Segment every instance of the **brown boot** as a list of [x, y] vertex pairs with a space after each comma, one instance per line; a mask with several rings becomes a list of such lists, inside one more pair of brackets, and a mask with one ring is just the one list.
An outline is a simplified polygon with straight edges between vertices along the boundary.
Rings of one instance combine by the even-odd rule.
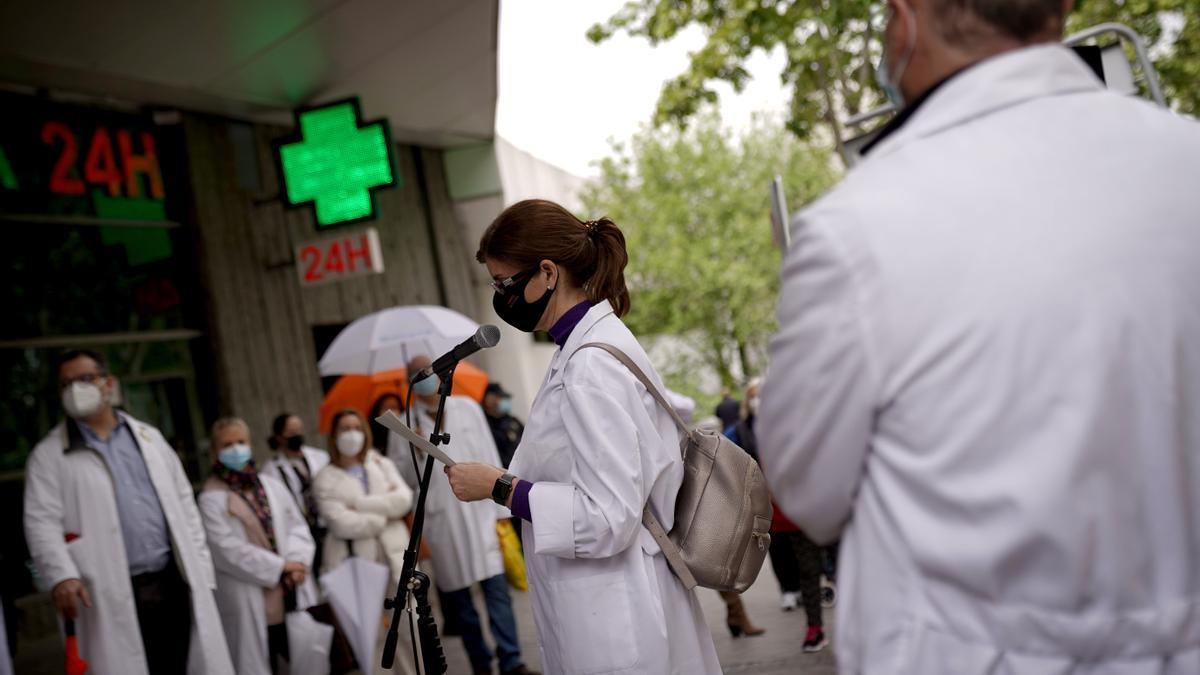
[[727, 607], [727, 624], [732, 636], [736, 638], [742, 635], [751, 636], [759, 636], [767, 631], [763, 628], [754, 626], [746, 613], [743, 603], [739, 594], [731, 592], [719, 592]]

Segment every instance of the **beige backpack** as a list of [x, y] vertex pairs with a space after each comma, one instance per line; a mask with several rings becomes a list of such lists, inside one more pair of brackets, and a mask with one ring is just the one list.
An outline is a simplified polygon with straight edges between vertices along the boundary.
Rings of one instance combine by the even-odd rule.
[[642, 522], [661, 547], [673, 571], [689, 590], [697, 585], [722, 591], [743, 592], [754, 582], [762, 566], [770, 541], [769, 530], [772, 518], [772, 505], [761, 469], [752, 457], [722, 434], [689, 429], [684, 421], [640, 368], [620, 349], [604, 343], [591, 342], [578, 348], [599, 348], [614, 356], [639, 380], [660, 406], [670, 414], [681, 434], [681, 450], [685, 469], [684, 478], [676, 500], [673, 527], [668, 535], [647, 504], [643, 509]]

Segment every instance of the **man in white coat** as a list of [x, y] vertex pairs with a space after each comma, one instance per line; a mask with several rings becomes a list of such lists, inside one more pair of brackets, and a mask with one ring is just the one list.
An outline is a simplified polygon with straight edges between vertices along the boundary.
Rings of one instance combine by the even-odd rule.
[[1142, 101], [1111, 94], [1075, 54], [1058, 44], [1068, 3], [1057, 0], [891, 0], [881, 80], [904, 107], [844, 183], [794, 219], [759, 426], [759, 448], [768, 479], [783, 511], [818, 541], [841, 537], [837, 645], [839, 668], [850, 673], [1200, 673], [1200, 305], [1200, 126]]
[[[482, 633], [480, 620], [471, 596], [471, 587], [481, 585], [488, 615], [490, 632], [496, 643], [495, 653], [502, 674], [531, 673], [523, 664], [495, 521], [508, 519], [509, 513], [491, 502], [464, 503], [455, 498], [445, 474], [439, 465], [433, 472], [427, 498], [423, 535], [429, 543], [437, 584], [446, 602], [443, 612], [456, 620], [475, 673], [492, 673], [493, 654]], [[445, 452], [457, 461], [481, 462], [498, 467], [500, 460], [492, 434], [480, 405], [468, 397], [452, 396], [446, 400], [443, 429], [451, 438]], [[418, 433], [426, 437], [432, 432], [438, 401], [436, 376], [414, 383], [413, 421]], [[409, 483], [416, 488], [418, 481], [408, 445], [397, 435], [389, 434], [389, 455]], [[414, 373], [431, 365], [429, 357], [418, 355], [407, 364], [408, 372]], [[424, 457], [420, 455], [420, 469], [424, 469]]]
[[55, 371], [68, 418], [57, 426], [34, 448], [25, 470], [24, 521], [27, 542], [41, 581], [52, 590], [55, 605], [64, 618], [75, 621], [81, 656], [90, 663], [92, 672], [130, 675], [183, 673], [221, 675], [234, 673], [214, 598], [214, 570], [190, 483], [177, 456], [157, 429], [111, 407], [114, 381], [99, 353], [73, 349], [60, 357]]

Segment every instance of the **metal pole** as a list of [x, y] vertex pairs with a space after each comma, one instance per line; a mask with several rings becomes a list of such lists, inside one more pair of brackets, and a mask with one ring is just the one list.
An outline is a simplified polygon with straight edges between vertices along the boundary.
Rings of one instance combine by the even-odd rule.
[[1151, 96], [1156, 103], [1164, 108], [1168, 106], [1156, 72], [1150, 59], [1144, 41], [1139, 34], [1123, 24], [1115, 23], [1104, 23], [1084, 30], [1067, 37], [1062, 44], [1072, 46], [1107, 33], [1114, 33], [1131, 43], [1140, 67], [1144, 75], [1146, 84]]
[[778, 219], [781, 232], [780, 241], [783, 251], [786, 252], [790, 247], [791, 243], [789, 221], [789, 215], [781, 175], [775, 175], [770, 186], [772, 210]]

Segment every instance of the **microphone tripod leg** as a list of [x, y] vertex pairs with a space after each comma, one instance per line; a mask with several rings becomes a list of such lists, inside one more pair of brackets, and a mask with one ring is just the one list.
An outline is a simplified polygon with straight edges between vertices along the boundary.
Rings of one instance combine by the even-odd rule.
[[418, 570], [413, 572], [412, 588], [416, 606], [416, 620], [423, 664], [426, 675], [442, 675], [447, 671], [448, 667], [428, 596], [430, 581], [427, 575]]

